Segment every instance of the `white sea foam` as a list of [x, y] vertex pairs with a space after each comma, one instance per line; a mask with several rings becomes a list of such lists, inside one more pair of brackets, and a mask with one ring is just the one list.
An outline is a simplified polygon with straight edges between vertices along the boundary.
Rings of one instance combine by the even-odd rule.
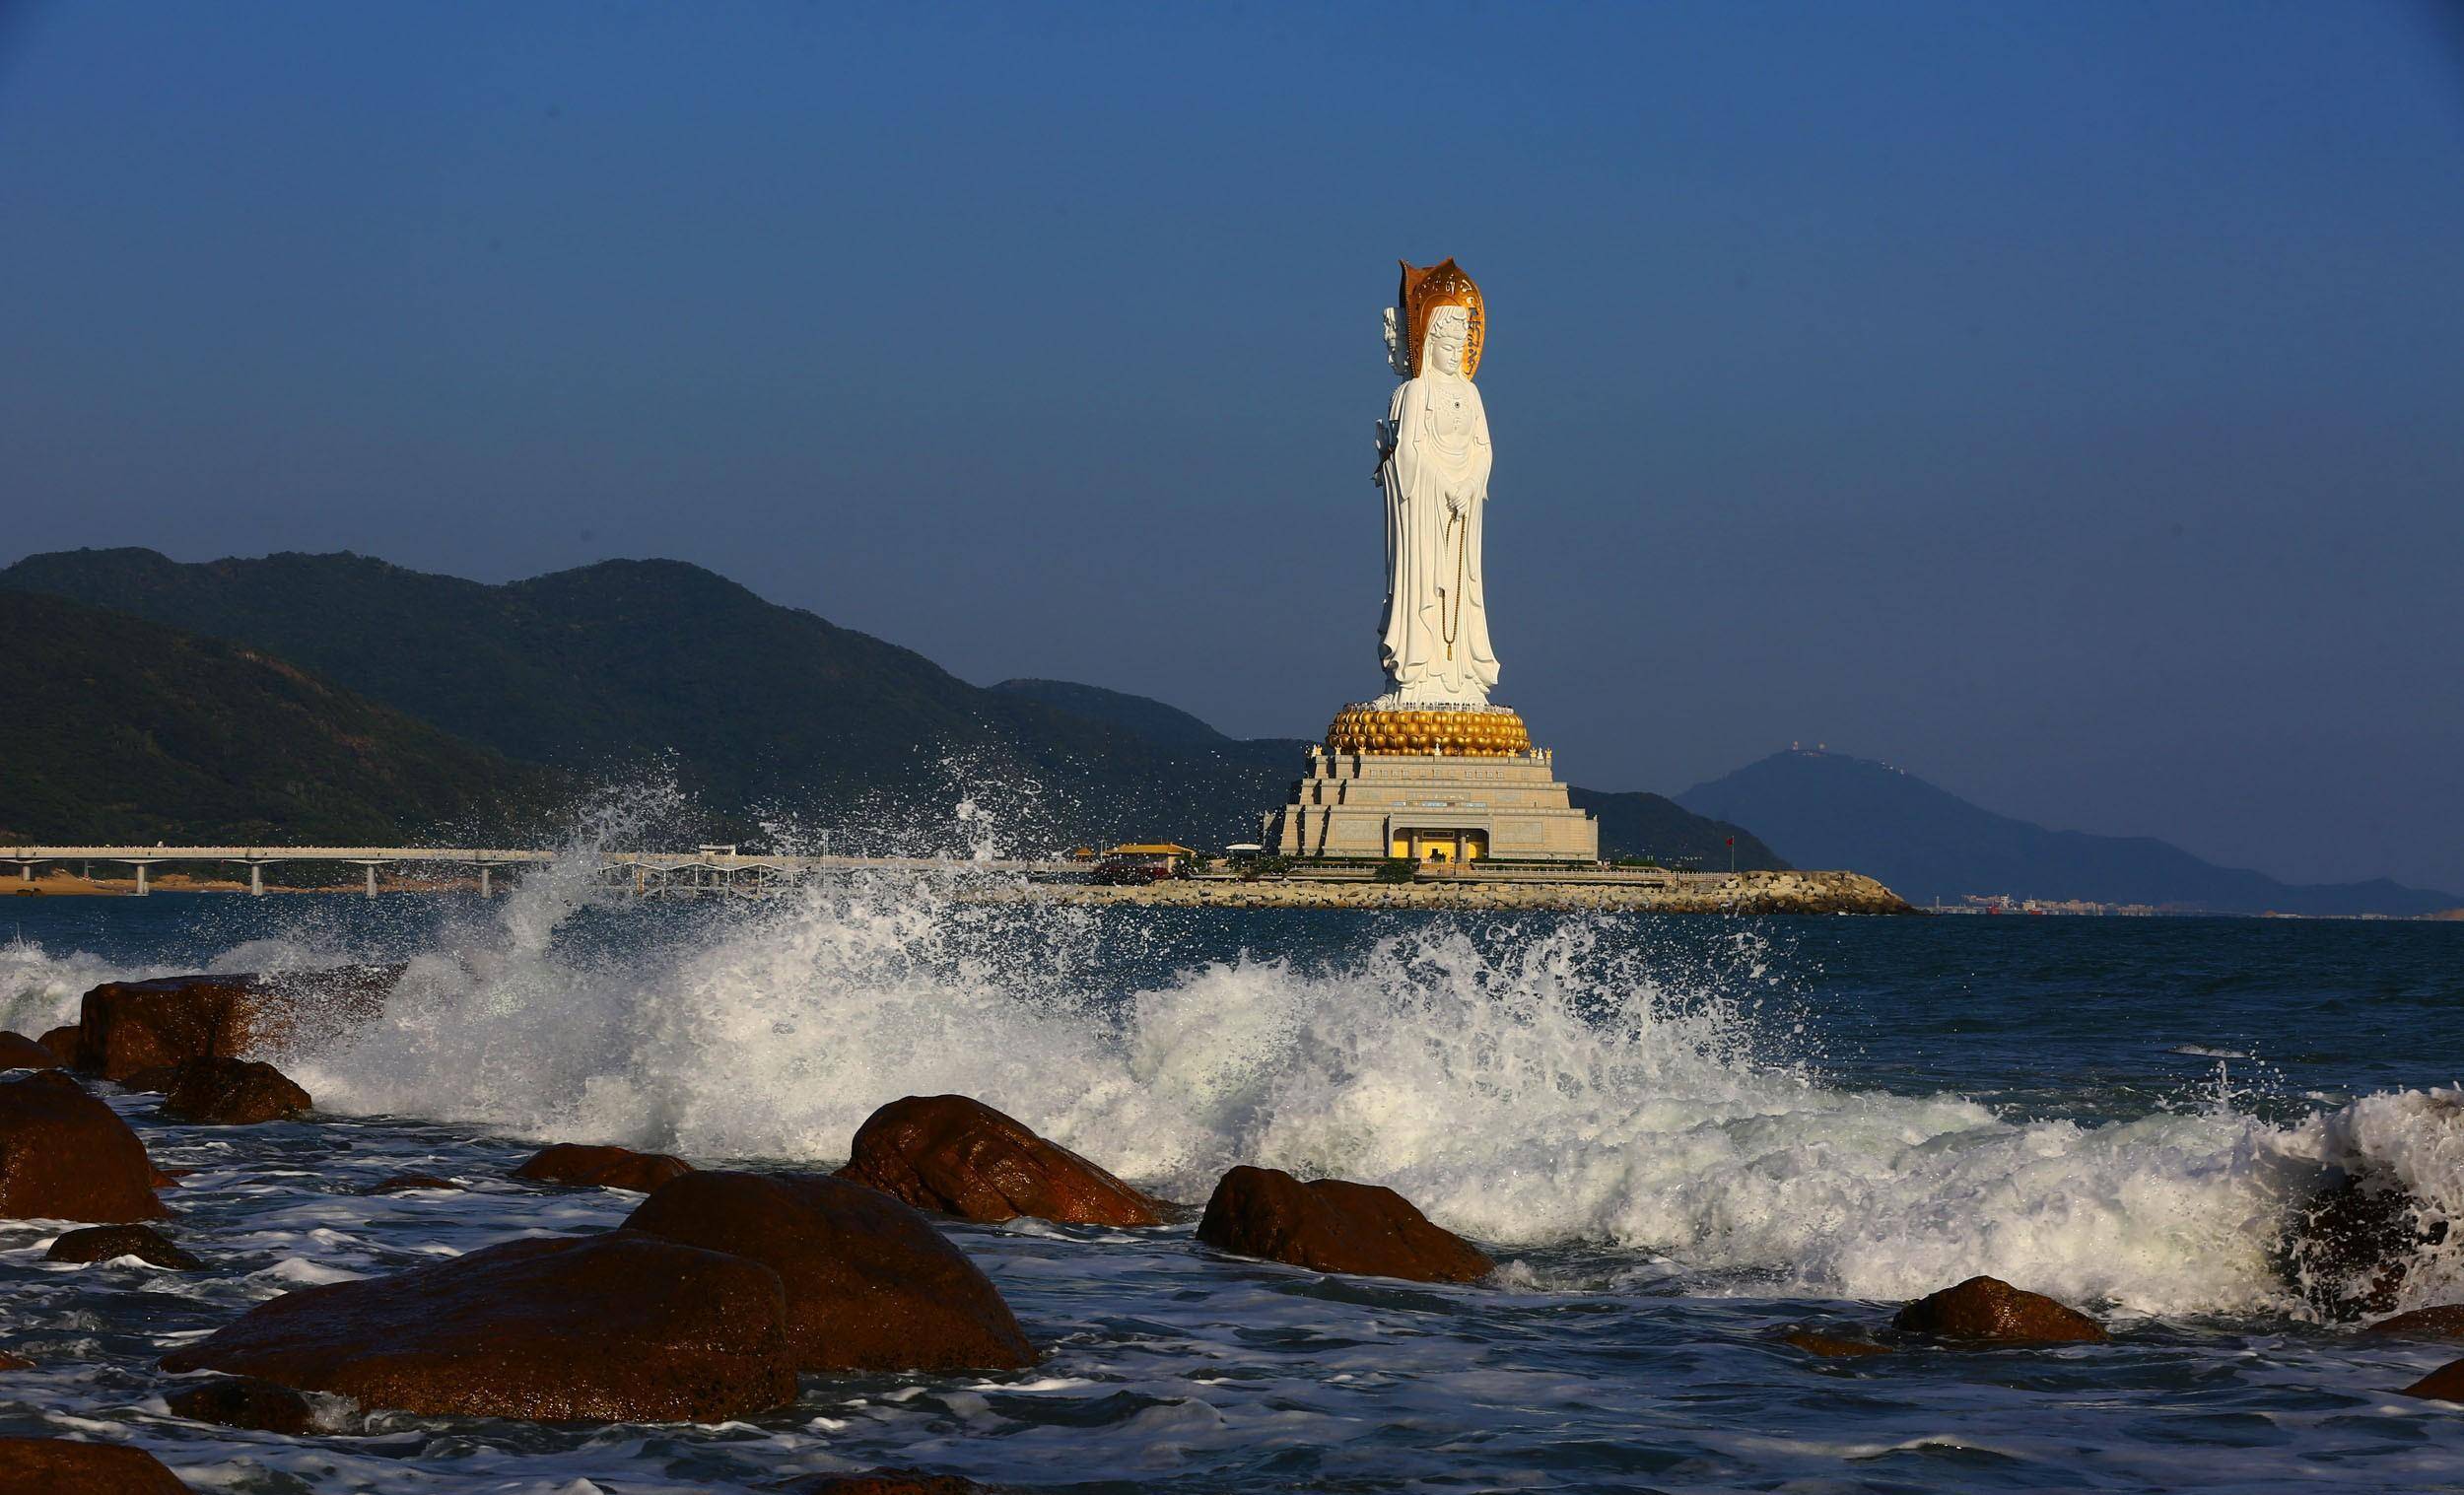
[[[2464, 1106], [2452, 1095], [2376, 1095], [2287, 1128], [2219, 1105], [2100, 1125], [2006, 1119], [1960, 1096], [1910, 1097], [1830, 1086], [1788, 1053], [1786, 1024], [1756, 1013], [1769, 956], [1747, 926], [1714, 950], [1662, 951], [1608, 921], [1537, 917], [1510, 929], [1429, 922], [1342, 953], [1263, 953], [1172, 969], [1129, 989], [1096, 990], [1088, 969], [1140, 927], [1133, 917], [973, 903], [928, 880], [868, 877], [684, 923], [669, 941], [623, 954], [558, 934], [591, 899], [588, 856], [578, 854], [414, 959], [384, 1019], [330, 1050], [286, 1060], [326, 1109], [456, 1121], [532, 1138], [625, 1142], [701, 1156], [837, 1160], [871, 1110], [904, 1094], [968, 1093], [1170, 1196], [1199, 1202], [1222, 1170], [1241, 1161], [1391, 1184], [1442, 1222], [1511, 1251], [1585, 1240], [1664, 1254], [1696, 1291], [1901, 1298], [1981, 1271], [2073, 1300], [2160, 1315], [2290, 1307], [2268, 1259], [2283, 1223], [2328, 1166], [2369, 1161], [2393, 1170], [2442, 1218], [2464, 1215]], [[2432, 1302], [2464, 1285], [2435, 1252], [2417, 1265], [2407, 1300]], [[296, 964], [290, 951], [255, 948], [253, 965]]]

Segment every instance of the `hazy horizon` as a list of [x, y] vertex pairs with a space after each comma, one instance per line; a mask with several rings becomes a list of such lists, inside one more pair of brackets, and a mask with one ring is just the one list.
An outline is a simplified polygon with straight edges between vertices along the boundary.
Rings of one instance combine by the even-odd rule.
[[77, 546], [143, 545], [181, 560], [338, 549], [493, 582], [621, 556], [677, 558], [926, 655], [964, 679], [1065, 678], [1170, 702], [1238, 736], [1316, 736], [1338, 705], [1374, 694], [1380, 529], [1368, 436], [1392, 383], [1376, 336], [1397, 259], [1460, 258], [1491, 300], [1483, 387], [1499, 444], [1488, 547], [1501, 689], [1577, 783], [1674, 794], [1795, 741], [1891, 762], [1990, 809], [2063, 829], [2158, 836], [2210, 859], [2306, 883], [2376, 877], [2464, 891], [2464, 695], [2451, 684], [2464, 546], [2464, 54], [2451, 6], [1748, 7], [1369, 13], [445, 6], [407, 11], [271, 4], [235, 12], [108, 3], [0, 10], [0, 197], [13, 258], [0, 450], [15, 513], [0, 561]]

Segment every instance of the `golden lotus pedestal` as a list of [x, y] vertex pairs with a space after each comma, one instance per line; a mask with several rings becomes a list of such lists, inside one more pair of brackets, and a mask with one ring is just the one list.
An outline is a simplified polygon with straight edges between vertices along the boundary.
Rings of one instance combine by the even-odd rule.
[[1566, 785], [1553, 775], [1553, 755], [1536, 748], [1520, 715], [1503, 708], [1470, 709], [1353, 706], [1338, 713], [1322, 747], [1312, 746], [1306, 777], [1295, 784], [1291, 802], [1263, 818], [1262, 844], [1276, 854], [1295, 857], [1371, 858], [1403, 857], [1458, 865], [1481, 860], [1585, 863], [1598, 861], [1598, 829], [1591, 817], [1571, 806]]

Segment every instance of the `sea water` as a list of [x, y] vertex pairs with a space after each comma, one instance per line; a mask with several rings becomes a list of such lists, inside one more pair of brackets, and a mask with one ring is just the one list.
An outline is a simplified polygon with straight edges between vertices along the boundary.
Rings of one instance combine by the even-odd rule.
[[[0, 1377], [0, 1429], [139, 1443], [203, 1490], [679, 1492], [762, 1488], [806, 1472], [899, 1465], [1022, 1486], [1089, 1490], [1542, 1490], [2427, 1489], [2464, 1486], [2464, 1412], [2393, 1393], [2464, 1347], [2386, 1339], [2319, 1321], [2279, 1276], [2276, 1243], [2330, 1167], [2367, 1164], [2403, 1179], [2433, 1218], [2463, 1210], [2464, 925], [2184, 919], [1764, 918], [1089, 909], [975, 902], [964, 880], [855, 877], [757, 902], [603, 904], [582, 865], [542, 872], [508, 897], [31, 899], [0, 906], [0, 1022], [30, 1034], [70, 1018], [84, 989], [113, 977], [407, 961], [383, 1020], [286, 1061], [323, 1119], [240, 1129], [168, 1125], [149, 1095], [113, 1098], [166, 1166], [191, 1168], [167, 1227], [209, 1270], [43, 1264], [56, 1225], [0, 1222], [0, 1344], [39, 1363]], [[286, 1289], [391, 1271], [510, 1238], [613, 1226], [639, 1196], [533, 1189], [506, 1175], [542, 1140], [613, 1141], [748, 1167], [835, 1166], [864, 1116], [902, 1094], [972, 1094], [1166, 1197], [1196, 1205], [1236, 1162], [1389, 1184], [1501, 1262], [1493, 1280], [1450, 1288], [1335, 1276], [1221, 1257], [1194, 1244], [1190, 1219], [1151, 1230], [948, 1224], [1046, 1352], [1034, 1369], [1007, 1375], [807, 1377], [792, 1408], [724, 1426], [545, 1426], [326, 1407], [327, 1436], [290, 1440], [172, 1417], [156, 1359]], [[1775, 1341], [1782, 1326], [1880, 1326], [1903, 1300], [1982, 1271], [2091, 1310], [2116, 1330], [2111, 1345], [1931, 1351], [1823, 1362]], [[2464, 1299], [2457, 1259], [2442, 1246], [2414, 1261], [2403, 1306]], [[470, 1190], [364, 1196], [367, 1184], [404, 1170], [458, 1178]]]

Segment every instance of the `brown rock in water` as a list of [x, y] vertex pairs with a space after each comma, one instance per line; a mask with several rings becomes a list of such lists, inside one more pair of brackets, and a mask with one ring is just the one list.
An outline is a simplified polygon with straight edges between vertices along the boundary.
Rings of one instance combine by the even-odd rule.
[[1811, 1354], [1825, 1357], [1859, 1357], [1890, 1354], [1894, 1352], [1891, 1347], [1864, 1338], [1833, 1334], [1815, 1330], [1796, 1328], [1779, 1335], [1782, 1341]]
[[225, 1057], [188, 1059], [177, 1067], [161, 1109], [167, 1120], [194, 1124], [252, 1124], [306, 1117], [313, 1107], [310, 1095], [268, 1062]]
[[77, 1263], [102, 1262], [134, 1256], [162, 1269], [200, 1270], [205, 1263], [150, 1227], [138, 1224], [118, 1224], [90, 1227], [65, 1233], [55, 1239], [45, 1255], [44, 1260]]
[[0, 1070], [25, 1068], [41, 1069], [61, 1067], [63, 1061], [48, 1048], [35, 1040], [10, 1030], [0, 1030]]
[[787, 1495], [997, 1495], [997, 1489], [961, 1477], [883, 1467], [861, 1473], [814, 1474], [782, 1486]]
[[627, 1220], [626, 1228], [675, 1242], [751, 1258], [777, 1271], [785, 1286], [788, 1341], [796, 1366], [805, 1371], [1008, 1369], [1033, 1364], [1036, 1355], [992, 1281], [916, 1210], [862, 1186], [828, 1176], [696, 1171], [658, 1188]]
[[32, 1359], [10, 1352], [0, 1351], [0, 1371], [32, 1369], [36, 1364]]
[[78, 1025], [70, 1024], [46, 1030], [36, 1041], [63, 1066], [73, 1066], [76, 1062], [80, 1031]]
[[1044, 1138], [1005, 1114], [969, 1097], [946, 1095], [904, 1098], [876, 1110], [855, 1134], [850, 1162], [837, 1176], [876, 1189], [918, 1208], [990, 1223], [1027, 1216], [1061, 1222], [1119, 1226], [1151, 1226], [1164, 1219], [1156, 1202], [1088, 1160]]
[[141, 1141], [110, 1108], [57, 1069], [0, 1083], [0, 1217], [121, 1223], [151, 1219], [168, 1213], [152, 1191], [153, 1171]]
[[2398, 1300], [2411, 1263], [2422, 1249], [2443, 1243], [2447, 1228], [2444, 1220], [2425, 1220], [2417, 1199], [2393, 1175], [2374, 1169], [2347, 1175], [2314, 1194], [2299, 1211], [2278, 1252], [2278, 1266], [2285, 1279], [2327, 1319], [2344, 1320], [2390, 1312]]
[[2425, 1308], [2398, 1314], [2364, 1326], [2364, 1332], [2409, 1337], [2464, 1337], [2464, 1304], [2451, 1304]]
[[2402, 1390], [2399, 1394], [2428, 1399], [2464, 1403], [2464, 1358], [2447, 1364]]
[[647, 1192], [692, 1171], [691, 1165], [671, 1155], [639, 1153], [623, 1147], [581, 1144], [554, 1144], [540, 1151], [514, 1171], [513, 1177], [531, 1181], [575, 1187], [600, 1187]]
[[45, 1438], [0, 1438], [0, 1495], [195, 1495], [189, 1488], [152, 1455], [132, 1447]]
[[1907, 1304], [1892, 1321], [1894, 1329], [1940, 1338], [2010, 1342], [2104, 1342], [2110, 1336], [2096, 1321], [2045, 1296], [2021, 1290], [1993, 1277], [1980, 1275]]
[[412, 1173], [392, 1176], [367, 1188], [363, 1192], [371, 1195], [427, 1189], [465, 1191], [465, 1185], [436, 1176]]
[[1231, 1169], [1217, 1185], [1196, 1234], [1198, 1240], [1222, 1251], [1320, 1270], [1440, 1282], [1470, 1281], [1490, 1273], [1494, 1263], [1473, 1246], [1430, 1222], [1406, 1200], [1389, 1189], [1336, 1180], [1302, 1182], [1282, 1171], [1240, 1166]]
[[191, 1058], [240, 1057], [329, 1037], [379, 1015], [403, 966], [348, 966], [327, 971], [255, 975], [200, 975], [103, 985], [87, 992], [82, 1001], [75, 1066], [117, 1081], [147, 1069], [173, 1066]]
[[124, 1092], [166, 1094], [176, 1082], [179, 1071], [179, 1065], [160, 1065], [137, 1071], [114, 1081]]
[[152, 1187], [159, 1190], [163, 1189], [181, 1187], [180, 1180], [192, 1174], [194, 1170], [185, 1168], [175, 1169], [166, 1169], [149, 1164]]
[[163, 1358], [167, 1371], [216, 1370], [351, 1397], [364, 1405], [429, 1415], [494, 1416], [548, 1421], [715, 1421], [757, 1414], [793, 1400], [796, 1377], [787, 1343], [784, 1296], [778, 1273], [757, 1262], [620, 1230], [577, 1239], [519, 1239], [385, 1277], [301, 1289], [268, 1301], [208, 1337]]
[[313, 1408], [306, 1394], [267, 1381], [248, 1377], [218, 1377], [168, 1395], [168, 1408], [178, 1417], [230, 1427], [270, 1432], [293, 1437], [304, 1436], [316, 1431]]

